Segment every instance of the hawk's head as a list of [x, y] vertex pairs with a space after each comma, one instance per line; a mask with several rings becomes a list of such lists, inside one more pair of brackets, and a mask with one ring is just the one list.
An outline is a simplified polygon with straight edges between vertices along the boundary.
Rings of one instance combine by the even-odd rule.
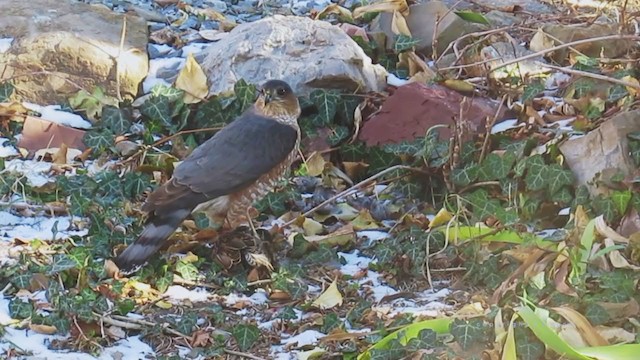
[[256, 107], [259, 112], [269, 117], [279, 118], [283, 116], [296, 119], [300, 116], [301, 111], [298, 100], [290, 86], [286, 82], [279, 80], [270, 80], [263, 84], [259, 91], [259, 95], [256, 103]]

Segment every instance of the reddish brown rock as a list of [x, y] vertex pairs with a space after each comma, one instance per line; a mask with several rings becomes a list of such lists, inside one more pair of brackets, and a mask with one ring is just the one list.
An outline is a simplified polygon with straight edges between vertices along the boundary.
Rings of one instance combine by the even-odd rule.
[[[386, 100], [379, 111], [364, 123], [358, 138], [370, 146], [408, 141], [425, 136], [427, 130], [435, 125], [449, 125], [460, 116], [460, 110], [463, 99], [467, 98], [466, 106], [462, 113], [463, 119], [467, 121], [469, 130], [476, 133], [484, 132], [487, 118], [493, 118], [499, 104], [491, 99], [475, 97], [466, 97], [455, 91], [440, 85], [426, 85], [415, 82], [400, 87]], [[442, 128], [440, 132], [441, 137], [446, 138], [450, 137], [450, 130]], [[502, 110], [497, 120], [504, 118]]]

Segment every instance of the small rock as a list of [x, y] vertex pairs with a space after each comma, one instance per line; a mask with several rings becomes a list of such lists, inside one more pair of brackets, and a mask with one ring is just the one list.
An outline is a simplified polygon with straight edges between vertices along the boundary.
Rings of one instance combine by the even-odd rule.
[[[147, 29], [145, 20], [135, 15], [127, 15], [127, 29], [120, 71], [116, 71], [117, 63], [113, 60], [118, 57], [124, 17], [114, 13], [102, 6], [95, 6], [64, 0], [37, 0], [22, 2], [17, 6], [14, 0], [0, 0], [0, 27], [4, 35], [9, 35], [15, 39], [9, 51], [0, 54], [0, 62], [5, 66], [0, 76], [0, 80], [13, 77], [18, 99], [43, 104], [64, 102], [78, 91], [78, 86], [87, 89], [93, 89], [96, 85], [106, 89], [108, 95], [115, 96], [116, 86], [120, 84], [120, 93], [126, 96], [135, 97], [140, 83], [147, 73], [148, 61], [146, 50], [147, 40]], [[50, 19], [45, 23], [35, 23], [32, 19], [44, 13]], [[44, 69], [53, 75], [41, 74], [33, 76], [33, 69]], [[119, 75], [119, 81], [114, 77]]]
[[520, 23], [522, 20], [516, 16], [510, 13], [505, 12], [496, 10], [492, 10], [484, 15], [489, 22], [496, 27], [502, 27], [511, 26], [515, 24]]
[[218, 0], [206, 0], [205, 2], [207, 6], [208, 7], [212, 8], [217, 11], [221, 13], [223, 13], [227, 11], [227, 5], [224, 1]]
[[635, 110], [618, 114], [605, 122], [598, 128], [581, 137], [571, 139], [560, 145], [560, 150], [564, 156], [576, 179], [578, 185], [586, 185], [592, 195], [605, 194], [610, 191], [605, 187], [599, 187], [594, 178], [598, 173], [616, 172], [621, 171], [626, 177], [638, 169], [629, 155], [629, 146], [627, 135], [632, 132], [640, 131], [640, 110]]
[[214, 95], [230, 91], [238, 80], [243, 79], [250, 83], [259, 84], [271, 78], [279, 78], [285, 80], [301, 95], [307, 94], [314, 88], [336, 88], [363, 91], [381, 91], [386, 85], [386, 71], [382, 66], [372, 64], [371, 60], [357, 44], [338, 27], [325, 22], [299, 17], [275, 15], [252, 23], [240, 24], [225, 37], [205, 50], [206, 56], [202, 66], [211, 85], [210, 94]]
[[[440, 1], [432, 1], [424, 3], [409, 6], [410, 15], [405, 19], [413, 37], [420, 40], [416, 47], [416, 51], [427, 56], [431, 55], [436, 21], [440, 19], [437, 28], [438, 32], [437, 37], [437, 50], [440, 55], [451, 43], [463, 35], [480, 29], [480, 25], [466, 22], [454, 13], [445, 5]], [[382, 31], [387, 35], [386, 46], [389, 50], [393, 49], [396, 37], [391, 28], [393, 15], [391, 13], [383, 12], [371, 23], [371, 29], [373, 32]]]
[[[530, 47], [531, 51], [540, 51], [556, 45], [556, 41], [552, 38], [558, 39], [562, 43], [568, 43], [573, 41], [609, 35], [614, 35], [618, 33], [618, 24], [569, 25], [555, 24], [551, 24], [541, 27], [531, 40]], [[634, 40], [600, 40], [572, 46], [572, 47], [590, 57], [597, 57], [615, 58], [625, 54], [635, 46]], [[549, 56], [553, 61], [560, 64], [565, 63], [568, 59], [567, 54], [570, 50], [565, 48], [554, 52]], [[551, 37], [547, 36], [548, 33]]]
[[115, 146], [116, 150], [121, 154], [119, 155], [126, 157], [132, 155], [136, 153], [140, 147], [140, 145], [132, 141], [127, 140], [123, 140], [115, 144]]
[[170, 52], [175, 50], [170, 46], [166, 45], [148, 44], [147, 47], [150, 59], [154, 59], [162, 57], [168, 55]]

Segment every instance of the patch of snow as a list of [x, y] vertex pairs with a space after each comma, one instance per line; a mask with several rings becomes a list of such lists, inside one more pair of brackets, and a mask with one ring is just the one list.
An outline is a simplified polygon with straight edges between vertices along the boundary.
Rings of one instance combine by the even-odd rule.
[[265, 290], [263, 289], [258, 289], [249, 297], [254, 305], [263, 305], [267, 303], [268, 301], [268, 296]]
[[13, 146], [9, 145], [5, 146], [5, 143], [9, 141], [9, 139], [1, 137], [0, 138], [0, 158], [4, 158], [12, 156], [16, 156], [20, 154], [19, 153]]
[[40, 113], [42, 119], [66, 126], [83, 129], [90, 129], [93, 125], [81, 116], [61, 110], [61, 105], [54, 105], [42, 106], [26, 102], [21, 103], [26, 108], [35, 112]]
[[365, 236], [372, 242], [378, 241], [389, 237], [388, 233], [384, 231], [374, 230], [363, 230], [361, 231], [357, 231], [357, 235], [360, 237], [365, 237]]
[[410, 82], [407, 80], [398, 78], [398, 77], [391, 73], [388, 73], [387, 78], [387, 84], [389, 85], [399, 87], [407, 84]]
[[190, 43], [182, 48], [182, 57], [186, 58], [189, 54], [194, 54], [194, 55], [198, 53], [204, 49], [212, 45], [214, 43]]
[[399, 292], [393, 288], [386, 285], [379, 285], [372, 287], [372, 293], [374, 298], [376, 302], [380, 302], [385, 296], [392, 295], [393, 295]]
[[[62, 351], [56, 351], [48, 349], [48, 344], [53, 340], [65, 338], [62, 336], [46, 335], [37, 333], [32, 331], [22, 330], [6, 327], [4, 336], [0, 341], [0, 353], [4, 353], [9, 349], [13, 347], [32, 354], [34, 359], [61, 360], [66, 360], [70, 359], [79, 360], [111, 360], [115, 359], [128, 360], [137, 360], [156, 356], [150, 346], [141, 341], [140, 336], [134, 336], [117, 342], [112, 346], [104, 349], [98, 358], [85, 353]], [[4, 324], [11, 321], [9, 314], [9, 298], [0, 297], [0, 322]]]
[[338, 252], [338, 256], [344, 258], [346, 263], [340, 269], [341, 272], [346, 275], [353, 276], [358, 273], [363, 269], [367, 269], [369, 265], [373, 260], [369, 258], [360, 256], [358, 254], [360, 250], [355, 250], [351, 253]]
[[12, 173], [16, 173], [27, 178], [27, 184], [33, 187], [41, 187], [55, 180], [48, 175], [51, 170], [52, 164], [47, 162], [28, 160], [14, 159], [5, 163], [5, 171]]
[[186, 60], [183, 58], [173, 57], [171, 58], [165, 58], [151, 59], [149, 62], [149, 69], [148, 74], [143, 83], [143, 92], [146, 94], [150, 92], [156, 85], [161, 84], [167, 86], [171, 86], [171, 84], [165, 79], [167, 74], [177, 74], [184, 65]]
[[267, 298], [266, 293], [262, 292], [256, 292], [250, 297], [241, 294], [233, 293], [230, 294], [225, 297], [225, 306], [231, 307], [240, 302], [250, 303], [254, 305], [262, 305], [266, 303], [268, 299]]
[[388, 188], [388, 185], [384, 184], [379, 184], [374, 186], [374, 192], [376, 195], [381, 194], [384, 190]]
[[500, 123], [496, 124], [492, 127], [491, 132], [492, 134], [496, 134], [502, 132], [512, 129], [522, 127], [525, 125], [523, 124], [518, 124], [518, 120], [516, 119], [510, 119], [502, 121]]
[[558, 216], [559, 215], [567, 216], [570, 215], [571, 208], [569, 207], [567, 207], [562, 209], [558, 212]]
[[411, 314], [415, 316], [423, 316], [436, 317], [442, 315], [443, 310], [448, 310], [452, 308], [451, 306], [444, 303], [441, 300], [450, 294], [450, 289], [441, 289], [435, 292], [431, 290], [427, 290], [417, 294], [415, 298], [411, 299], [397, 299], [388, 304], [377, 305], [372, 307], [373, 311], [384, 313], [391, 318], [402, 314]]
[[[69, 230], [73, 228], [71, 218], [66, 216], [53, 217], [51, 218], [38, 216], [34, 217], [19, 217], [5, 211], [0, 211], [0, 240], [12, 241], [16, 238], [27, 240], [32, 240], [36, 239], [43, 240], [48, 240], [59, 239], [65, 239], [71, 236], [84, 236], [88, 233], [88, 229], [82, 230]], [[54, 227], [57, 231], [54, 235]]]
[[[281, 340], [281, 344], [286, 345], [293, 345], [298, 344], [295, 346], [300, 347], [317, 344], [318, 340], [326, 335], [318, 331], [314, 330], [307, 330], [295, 336]], [[286, 336], [286, 333], [281, 335]]]
[[197, 288], [190, 290], [182, 286], [178, 285], [169, 286], [163, 295], [168, 297], [169, 300], [180, 301], [189, 300], [194, 303], [197, 302], [203, 302], [208, 300], [212, 295], [203, 288]]
[[3, 53], [7, 52], [11, 46], [14, 39], [12, 38], [4, 38], [0, 39], [0, 54]]

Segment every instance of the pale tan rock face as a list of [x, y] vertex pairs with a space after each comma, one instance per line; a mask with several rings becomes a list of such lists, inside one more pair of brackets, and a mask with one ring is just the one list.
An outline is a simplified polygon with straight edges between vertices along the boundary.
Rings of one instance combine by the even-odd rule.
[[269, 79], [282, 79], [288, 82], [296, 93], [307, 94], [314, 88], [336, 88], [366, 91], [381, 91], [386, 84], [386, 72], [381, 66], [372, 64], [371, 60], [357, 44], [338, 27], [323, 21], [316, 21], [308, 18], [277, 15], [254, 22], [239, 25], [221, 40], [207, 48], [203, 68], [208, 77], [211, 95], [229, 92], [240, 78], [250, 83], [260, 84]]
[[123, 97], [134, 97], [138, 92], [138, 85], [148, 73], [148, 58], [146, 53], [147, 35], [147, 25], [143, 19], [135, 15], [126, 14], [126, 33], [122, 51], [120, 45], [124, 16], [114, 13], [102, 6], [95, 6], [63, 0], [32, 0], [26, 1], [0, 0], [0, 37], [14, 37], [12, 45], [5, 53], [0, 53], [0, 81], [10, 79], [14, 82], [18, 99], [44, 104], [58, 103], [67, 99], [81, 88], [91, 92], [95, 86], [102, 86], [109, 95], [115, 95], [119, 80], [120, 92]]

